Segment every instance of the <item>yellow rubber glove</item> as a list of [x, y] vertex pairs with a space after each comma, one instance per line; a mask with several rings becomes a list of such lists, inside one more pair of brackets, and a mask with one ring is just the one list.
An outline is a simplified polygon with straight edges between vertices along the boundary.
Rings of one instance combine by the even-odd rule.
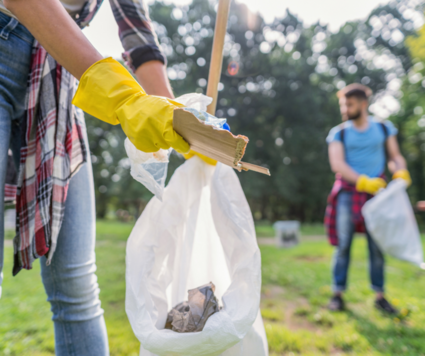
[[137, 149], [146, 152], [157, 152], [160, 148], [167, 149], [171, 147], [181, 153], [188, 153], [191, 147], [184, 139], [173, 130], [173, 113], [175, 108], [184, 106], [172, 100], [162, 97], [148, 95], [122, 64], [111, 58], [107, 58], [94, 63], [83, 75], [72, 103], [89, 114], [97, 118], [114, 125], [120, 123], [124, 132]]
[[197, 156], [202, 159], [202, 160], [208, 164], [215, 166], [217, 163], [217, 161], [204, 155], [199, 153], [192, 150], [190, 150], [190, 152], [186, 154], [183, 154], [183, 155], [186, 160], [191, 158], [196, 155]]
[[361, 176], [357, 179], [356, 186], [357, 191], [362, 192], [364, 192], [375, 195], [380, 189], [385, 188], [387, 184], [384, 179], [380, 178], [371, 178], [365, 175], [359, 175]]
[[396, 179], [400, 178], [405, 180], [407, 184], [408, 188], [410, 186], [412, 182], [411, 177], [409, 171], [405, 169], [400, 169], [402, 170], [399, 170], [394, 173], [392, 178], [395, 179]]

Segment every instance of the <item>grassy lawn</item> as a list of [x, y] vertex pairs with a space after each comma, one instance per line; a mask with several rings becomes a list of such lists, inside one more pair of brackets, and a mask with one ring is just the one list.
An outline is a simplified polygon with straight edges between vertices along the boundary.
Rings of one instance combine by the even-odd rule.
[[[331, 314], [324, 309], [331, 294], [329, 286], [330, 272], [329, 268], [332, 252], [325, 239], [318, 236], [324, 233], [320, 226], [303, 226], [303, 237], [300, 245], [290, 250], [277, 249], [271, 245], [261, 246], [263, 261], [263, 292], [262, 309], [271, 355], [425, 355], [425, 273], [405, 263], [389, 259], [386, 272], [389, 298], [409, 315], [401, 319], [385, 317], [373, 309], [373, 296], [368, 286], [366, 255], [366, 245], [363, 238], [356, 239], [353, 252], [352, 267], [350, 271], [350, 290], [346, 297], [349, 310], [344, 313]], [[39, 264], [31, 271], [22, 271], [15, 279], [10, 276], [12, 264], [12, 248], [8, 245], [5, 252], [6, 261], [3, 294], [0, 304], [0, 355], [54, 355], [53, 328], [50, 319], [51, 315], [39, 274]], [[97, 229], [98, 242], [96, 246], [99, 283], [101, 288], [101, 297], [108, 329], [111, 355], [138, 355], [139, 344], [132, 331], [124, 311], [125, 285], [125, 243], [133, 225], [109, 222], [99, 222]], [[274, 234], [269, 226], [258, 224], [257, 231], [259, 236], [270, 237]]]

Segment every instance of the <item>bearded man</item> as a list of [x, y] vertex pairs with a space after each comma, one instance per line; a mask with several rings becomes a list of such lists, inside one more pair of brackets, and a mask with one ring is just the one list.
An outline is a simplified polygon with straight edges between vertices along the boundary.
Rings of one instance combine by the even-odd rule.
[[340, 311], [344, 309], [344, 302], [342, 296], [347, 286], [347, 277], [350, 260], [350, 253], [354, 232], [362, 232], [366, 234], [369, 252], [369, 271], [372, 290], [376, 293], [375, 307], [389, 314], [397, 314], [396, 309], [384, 298], [384, 256], [369, 234], [365, 226], [361, 211], [363, 204], [380, 190], [386, 186], [384, 174], [386, 161], [394, 179], [399, 178], [405, 179], [410, 186], [411, 180], [409, 173], [406, 169], [406, 162], [400, 152], [396, 136], [398, 131], [390, 121], [380, 122], [368, 114], [369, 98], [373, 92], [368, 87], [358, 84], [352, 84], [337, 92], [343, 123], [333, 128], [327, 138], [329, 153], [329, 158], [332, 171], [336, 173], [336, 180], [328, 200], [325, 222], [330, 243], [336, 247], [332, 269], [334, 294], [329, 304], [329, 309], [333, 311]]

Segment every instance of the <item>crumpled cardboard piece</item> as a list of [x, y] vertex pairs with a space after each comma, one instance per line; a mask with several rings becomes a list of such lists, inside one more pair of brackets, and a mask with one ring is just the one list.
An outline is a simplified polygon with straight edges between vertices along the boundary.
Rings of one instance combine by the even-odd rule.
[[179, 134], [189, 143], [192, 150], [229, 166], [239, 171], [246, 171], [251, 170], [262, 174], [271, 175], [267, 168], [241, 161], [245, 153], [245, 150], [249, 140], [246, 136], [240, 135], [234, 135], [230, 132], [226, 130], [219, 130], [210, 125], [206, 124], [200, 120], [191, 112], [183, 108], [174, 109], [173, 122], [173, 128]]
[[168, 314], [165, 328], [181, 333], [196, 332], [202, 331], [209, 317], [220, 310], [218, 299], [214, 296], [215, 286], [211, 281], [210, 283], [188, 291], [189, 299], [187, 302], [183, 302], [175, 306]]

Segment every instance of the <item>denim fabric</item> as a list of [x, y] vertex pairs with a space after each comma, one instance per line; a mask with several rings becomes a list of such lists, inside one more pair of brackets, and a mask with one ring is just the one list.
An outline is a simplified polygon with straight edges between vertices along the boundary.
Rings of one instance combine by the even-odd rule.
[[[93, 180], [90, 162], [87, 162], [71, 180], [65, 207], [65, 216], [59, 237], [56, 252], [50, 266], [46, 266], [46, 257], [40, 259], [42, 279], [52, 309], [55, 334], [56, 356], [102, 356], [109, 355], [108, 343], [105, 324], [99, 298], [99, 290], [97, 282], [94, 247], [95, 247], [95, 225]], [[7, 154], [9, 146], [14, 152], [15, 163], [19, 163], [20, 134], [18, 118], [22, 117], [25, 107], [25, 96], [33, 39], [30, 33], [14, 19], [0, 12], [0, 179], [0, 269], [3, 265], [4, 225], [4, 187], [7, 163]]]
[[[350, 254], [354, 231], [354, 225], [352, 221], [352, 193], [343, 191], [338, 195], [337, 202], [336, 225], [338, 237], [338, 245], [335, 252], [333, 262], [333, 291], [338, 292], [345, 291], [347, 286], [347, 277], [350, 260]], [[377, 246], [371, 238], [370, 234], [366, 232], [369, 254], [369, 271], [372, 289], [377, 292], [383, 292], [384, 280], [384, 259], [383, 255]]]
[[[9, 147], [13, 149], [15, 165], [19, 163], [19, 120], [25, 109], [25, 101], [26, 87], [29, 71], [33, 38], [29, 32], [15, 20], [0, 12], [0, 119], [0, 225], [0, 297], [1, 295], [1, 286], [3, 278], [4, 244], [4, 187], [5, 183], [8, 151]], [[13, 141], [14, 144], [10, 145], [12, 136], [18, 139]]]

